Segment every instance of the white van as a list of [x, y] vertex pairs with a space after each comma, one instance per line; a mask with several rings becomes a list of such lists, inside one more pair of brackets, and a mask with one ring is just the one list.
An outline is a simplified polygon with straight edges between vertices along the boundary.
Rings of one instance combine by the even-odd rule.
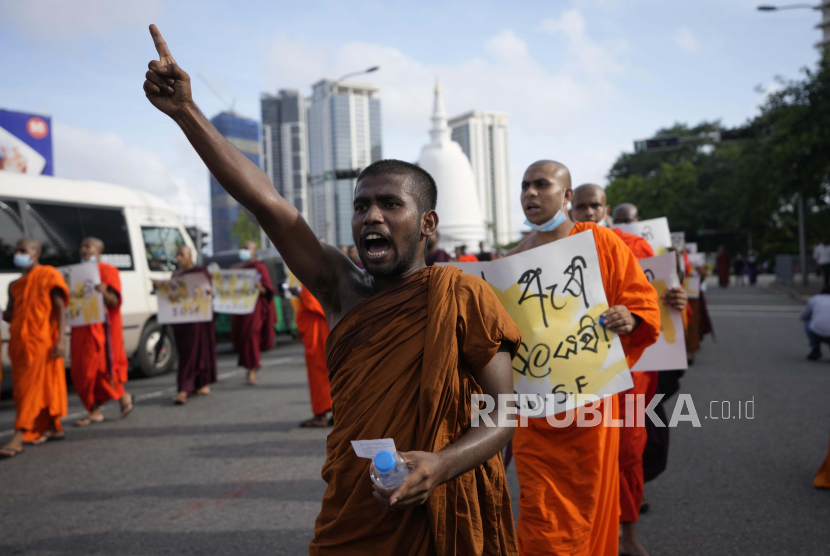
[[[176, 345], [166, 333], [162, 344], [157, 346], [162, 328], [156, 323], [157, 303], [150, 281], [169, 278], [175, 266], [175, 250], [182, 244], [189, 246], [197, 257], [192, 241], [173, 209], [158, 197], [122, 186], [95, 182], [26, 175], [0, 171], [0, 308], [8, 306], [8, 285], [21, 276], [13, 261], [15, 246], [22, 237], [32, 237], [42, 242], [43, 248], [40, 263], [56, 266], [80, 263], [79, 250], [82, 239], [89, 236], [97, 237], [105, 243], [105, 251], [100, 260], [119, 268], [122, 287], [122, 308], [125, 348], [133, 368], [142, 374], [151, 376], [168, 372], [176, 362]], [[2, 331], [4, 376], [11, 375], [7, 356], [8, 324], [3, 322]]]

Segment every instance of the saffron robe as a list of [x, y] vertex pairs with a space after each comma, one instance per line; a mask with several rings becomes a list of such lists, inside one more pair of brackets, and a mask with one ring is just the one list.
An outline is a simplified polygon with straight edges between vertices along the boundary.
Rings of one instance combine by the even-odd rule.
[[819, 469], [816, 476], [814, 480], [814, 486], [817, 488], [830, 489], [830, 450], [829, 448], [827, 456], [823, 463]]
[[238, 268], [255, 269], [260, 276], [260, 281], [266, 291], [258, 296], [256, 304], [252, 313], [245, 315], [231, 315], [231, 339], [234, 349], [238, 354], [238, 365], [248, 370], [260, 368], [260, 351], [267, 351], [273, 347], [275, 338], [274, 328], [276, 321], [276, 313], [274, 305], [274, 299], [275, 291], [271, 281], [269, 272], [265, 264], [260, 261], [252, 261]]
[[8, 352], [12, 367], [13, 385], [13, 396], [16, 408], [15, 430], [26, 431], [23, 438], [24, 442], [33, 442], [51, 427], [58, 431], [62, 430], [61, 418], [67, 414], [67, 392], [64, 358], [55, 358], [53, 350], [58, 338], [58, 322], [53, 316], [51, 293], [54, 289], [60, 290], [68, 303], [69, 292], [62, 274], [52, 266], [38, 265], [9, 286], [9, 292], [13, 300], [13, 305]]
[[[179, 361], [177, 377], [178, 391], [192, 394], [197, 390], [212, 383], [217, 381], [217, 362], [215, 332], [214, 321], [171, 325], [177, 345]], [[210, 281], [210, 275], [203, 266], [194, 266], [189, 270], [175, 274], [177, 275], [200, 272], [206, 275]]]
[[[530, 418], [527, 427], [517, 427], [513, 439], [513, 452], [521, 490], [518, 526], [519, 546], [521, 555], [617, 555], [618, 548], [620, 504], [619, 481], [619, 428], [602, 425], [591, 427], [577, 427], [577, 417], [569, 427], [553, 428], [545, 418]], [[660, 328], [660, 317], [656, 291], [648, 281], [632, 252], [614, 232], [590, 222], [576, 223], [570, 235], [593, 229], [604, 288], [609, 306], [623, 305], [642, 320], [636, 331], [620, 337], [629, 367], [633, 367], [646, 348], [658, 339]], [[620, 415], [614, 396], [604, 398], [597, 409], [616, 419]]]
[[[620, 430], [619, 458], [620, 476], [620, 522], [637, 522], [642, 501], [644, 488], [643, 456], [647, 441], [647, 432], [645, 426], [636, 426], [637, 416], [632, 424], [627, 423]], [[636, 408], [636, 396], [640, 395], [644, 396], [645, 402], [644, 406], [648, 405], [656, 389], [657, 383], [657, 372], [638, 371], [632, 373], [634, 387], [618, 394], [619, 412], [620, 418], [625, 419], [630, 404]], [[632, 251], [638, 260], [653, 257], [655, 253], [645, 238], [616, 229], [612, 229]], [[635, 396], [628, 399], [627, 395]]]
[[327, 485], [309, 554], [313, 555], [498, 555], [517, 554], [514, 526], [501, 454], [497, 452], [486, 462], [437, 487], [424, 504], [404, 511], [389, 511], [374, 498], [369, 472], [370, 460], [356, 457], [349, 441], [393, 438], [399, 451], [438, 452], [460, 439], [471, 426], [471, 394], [482, 392], [475, 375], [491, 361], [504, 341], [514, 354], [520, 342], [519, 330], [485, 282], [452, 266], [427, 267], [353, 308], [333, 329], [326, 346], [333, 403], [334, 427], [327, 439], [327, 459], [321, 474]]
[[331, 410], [332, 404], [326, 358], [326, 344], [330, 331], [322, 306], [306, 288], [302, 287], [300, 291], [300, 302], [296, 318], [296, 325], [305, 349], [305, 356], [312, 410], [315, 416], [324, 414]]
[[93, 406], [100, 406], [111, 400], [118, 400], [126, 393], [123, 384], [128, 380], [128, 363], [123, 340], [123, 327], [120, 309], [122, 298], [119, 271], [111, 265], [99, 261], [98, 265], [101, 281], [118, 297], [118, 304], [114, 307], [106, 306], [106, 322], [71, 328], [71, 375], [74, 388], [87, 411], [91, 411]]

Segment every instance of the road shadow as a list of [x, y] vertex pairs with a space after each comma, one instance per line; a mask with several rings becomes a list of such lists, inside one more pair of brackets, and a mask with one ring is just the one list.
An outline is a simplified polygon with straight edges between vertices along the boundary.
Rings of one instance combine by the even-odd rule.
[[311, 502], [320, 502], [327, 486], [322, 479], [314, 480], [252, 481], [245, 480], [227, 483], [163, 485], [124, 490], [74, 492], [64, 493], [53, 498], [58, 501], [83, 503], [116, 500], [126, 498], [143, 497], [206, 500], [210, 501], [239, 499]]
[[261, 383], [254, 387], [245, 383], [243, 377], [238, 384], [230, 384], [226, 382], [221, 382], [216, 385], [216, 390], [224, 392], [229, 391], [250, 390], [248, 391], [267, 390], [293, 390], [297, 389], [304, 390], [308, 389], [308, 382], [277, 384], [263, 384]]
[[148, 438], [170, 436], [191, 436], [213, 434], [272, 432], [288, 432], [298, 428], [297, 422], [291, 421], [275, 421], [277, 422], [221, 423], [206, 425], [179, 425], [173, 424], [163, 427], [117, 427], [107, 428], [103, 425], [78, 429], [72, 428], [71, 441], [86, 440], [93, 440], [107, 438]]
[[270, 442], [264, 442], [241, 444], [230, 444], [199, 446], [190, 449], [190, 454], [197, 457], [212, 458], [233, 458], [268, 457], [315, 456], [326, 457], [325, 440], [321, 438], [312, 440], [282, 440]]
[[109, 556], [116, 554], [123, 556], [170, 555], [247, 555], [251, 554], [292, 555], [307, 553], [309, 544], [313, 537], [313, 529], [291, 530], [257, 530], [210, 532], [206, 531], [177, 533], [144, 531], [126, 531], [58, 536], [17, 544], [0, 544], [0, 552], [6, 556], [46, 554], [53, 556]]

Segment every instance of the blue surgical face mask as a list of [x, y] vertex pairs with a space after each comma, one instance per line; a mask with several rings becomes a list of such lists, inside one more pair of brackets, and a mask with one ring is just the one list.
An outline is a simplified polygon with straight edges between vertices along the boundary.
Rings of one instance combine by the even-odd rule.
[[87, 260], [81, 261], [84, 263], [96, 263], [97, 261], [97, 256], [93, 255], [94, 256], [90, 256]]
[[550, 221], [540, 225], [534, 224], [527, 219], [525, 221], [525, 225], [539, 232], [547, 232], [555, 230], [568, 219], [561, 208]]
[[24, 269], [29, 268], [32, 263], [30, 255], [26, 253], [15, 253], [14, 258], [14, 265], [19, 268]]
[[240, 260], [243, 261], [249, 261], [251, 258], [251, 251], [246, 249], [240, 249], [238, 255]]

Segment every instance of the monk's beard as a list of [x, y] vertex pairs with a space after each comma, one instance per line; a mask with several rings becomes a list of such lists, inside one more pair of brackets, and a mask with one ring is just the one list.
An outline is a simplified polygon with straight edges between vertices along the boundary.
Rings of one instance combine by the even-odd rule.
[[[404, 246], [404, 250], [391, 263], [387, 263], [382, 266], [378, 266], [368, 259], [364, 254], [363, 249], [359, 249], [358, 253], [361, 261], [368, 274], [376, 278], [386, 279], [399, 277], [404, 274], [413, 267], [419, 251], [421, 238], [420, 219], [419, 219], [416, 226], [404, 236], [399, 244]], [[397, 253], [396, 245], [393, 253]]]

